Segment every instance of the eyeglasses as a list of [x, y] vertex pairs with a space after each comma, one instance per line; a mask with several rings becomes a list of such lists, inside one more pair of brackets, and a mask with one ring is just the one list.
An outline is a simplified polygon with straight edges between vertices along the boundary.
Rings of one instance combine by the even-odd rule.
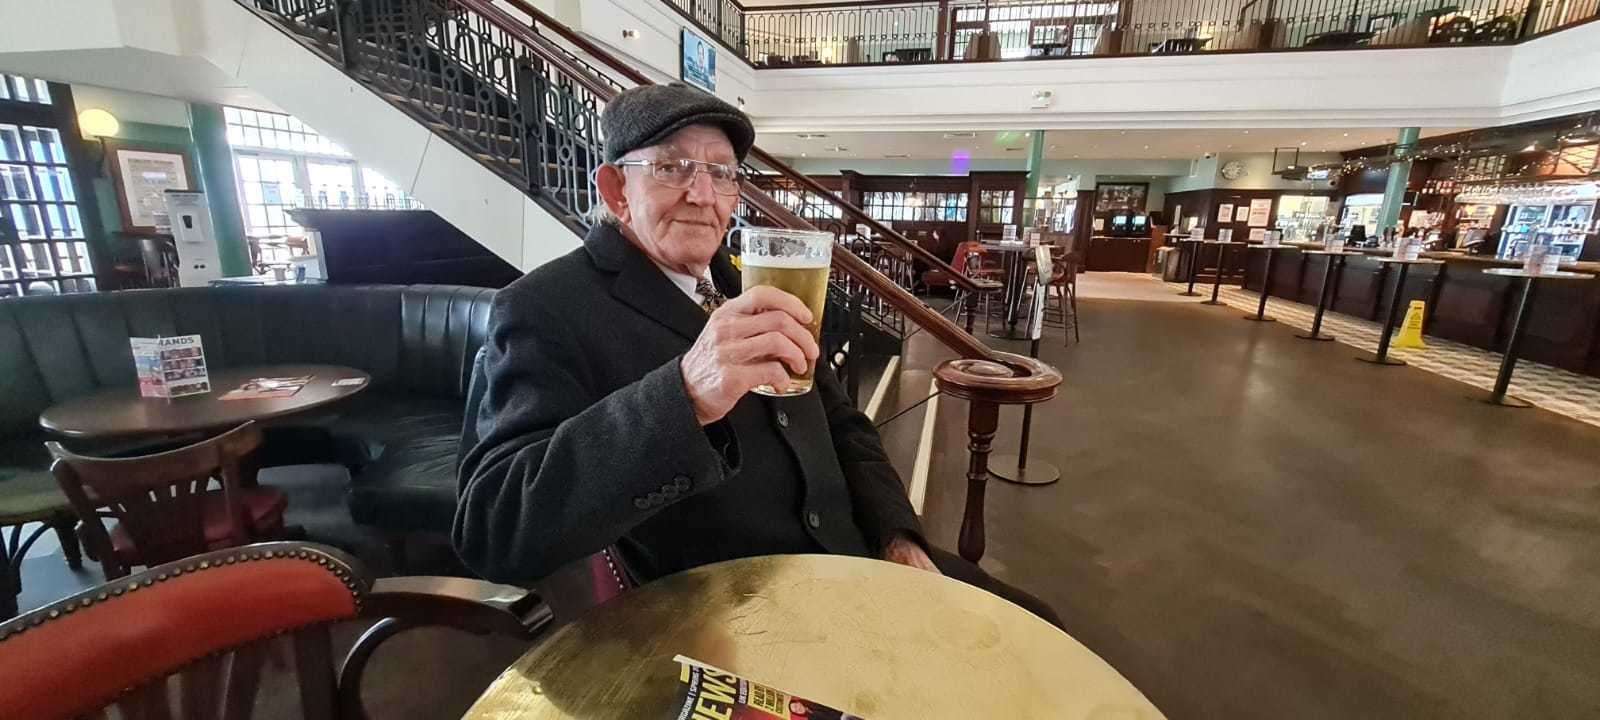
[[678, 189], [686, 189], [691, 185], [697, 172], [704, 172], [710, 177], [713, 190], [720, 195], [735, 195], [739, 194], [742, 175], [737, 166], [706, 162], [689, 159], [659, 159], [657, 160], [633, 160], [614, 163], [620, 167], [636, 166], [649, 168], [651, 176], [654, 180], [669, 188]]

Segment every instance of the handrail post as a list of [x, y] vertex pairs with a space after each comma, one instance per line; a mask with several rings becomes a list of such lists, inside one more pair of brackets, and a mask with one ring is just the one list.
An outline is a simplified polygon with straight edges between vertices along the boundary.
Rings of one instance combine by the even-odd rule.
[[967, 474], [967, 495], [958, 543], [959, 554], [964, 558], [975, 563], [981, 559], [986, 549], [985, 506], [986, 489], [989, 475], [988, 458], [998, 423], [998, 404], [989, 401], [973, 400], [970, 406], [968, 421], [969, 447], [970, 456]]
[[865, 334], [862, 325], [862, 310], [866, 287], [858, 283], [851, 282], [846, 286], [850, 287], [847, 338], [849, 350], [846, 354], [847, 390], [852, 402], [859, 407], [863, 406], [859, 396], [860, 386], [860, 361], [864, 356], [864, 349], [862, 343]]
[[340, 63], [345, 69], [355, 69], [357, 64], [355, 51], [353, 47], [356, 41], [356, 34], [353, 26], [359, 22], [352, 17], [361, 10], [359, 0], [335, 0], [333, 17], [334, 25], [334, 33], [338, 47], [338, 51]]
[[977, 293], [974, 291], [969, 291], [964, 294], [964, 308], [966, 320], [965, 321], [964, 330], [969, 334], [973, 334], [978, 303]]

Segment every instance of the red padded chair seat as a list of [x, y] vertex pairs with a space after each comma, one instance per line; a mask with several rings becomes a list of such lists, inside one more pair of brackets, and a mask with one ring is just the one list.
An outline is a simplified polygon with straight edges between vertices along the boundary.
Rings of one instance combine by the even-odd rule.
[[[244, 488], [243, 502], [249, 524], [246, 530], [247, 542], [256, 541], [282, 530], [284, 513], [288, 503], [287, 497], [281, 489], [267, 487]], [[222, 549], [230, 545], [229, 523], [223, 491], [219, 489], [206, 492], [202, 497], [202, 508], [204, 535], [209, 550]], [[177, 559], [153, 557], [135, 546], [134, 540], [119, 523], [110, 530], [110, 538], [114, 553], [128, 565], [152, 565]], [[148, 550], [160, 553], [155, 548]]]

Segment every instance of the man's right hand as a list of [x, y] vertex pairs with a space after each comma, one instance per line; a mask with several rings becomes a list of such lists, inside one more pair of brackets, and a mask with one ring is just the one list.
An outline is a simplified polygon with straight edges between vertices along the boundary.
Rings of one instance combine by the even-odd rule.
[[727, 302], [711, 314], [706, 326], [680, 362], [687, 392], [702, 427], [722, 419], [744, 395], [759, 385], [768, 385], [781, 390], [789, 386], [789, 369], [802, 374], [821, 352], [806, 325], [813, 320], [811, 311], [795, 296], [768, 286], [758, 286]]

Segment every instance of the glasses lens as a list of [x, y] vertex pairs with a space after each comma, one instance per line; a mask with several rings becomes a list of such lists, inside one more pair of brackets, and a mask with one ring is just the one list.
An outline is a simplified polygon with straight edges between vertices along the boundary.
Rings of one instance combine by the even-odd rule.
[[653, 177], [659, 182], [669, 187], [681, 189], [687, 187], [693, 179], [695, 169], [691, 161], [679, 160], [665, 160], [656, 162], [652, 167]]

